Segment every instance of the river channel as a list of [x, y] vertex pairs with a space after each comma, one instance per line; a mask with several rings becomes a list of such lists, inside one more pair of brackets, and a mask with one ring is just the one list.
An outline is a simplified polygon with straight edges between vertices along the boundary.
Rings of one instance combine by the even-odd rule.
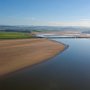
[[0, 90], [90, 90], [90, 39], [86, 39], [70, 38], [56, 38], [58, 39], [53, 39], [53, 40], [64, 43], [65, 44], [70, 46], [64, 51], [53, 58], [47, 61], [33, 66], [34, 67], [27, 68], [23, 70], [16, 72], [11, 75], [10, 75], [4, 79], [0, 80]]

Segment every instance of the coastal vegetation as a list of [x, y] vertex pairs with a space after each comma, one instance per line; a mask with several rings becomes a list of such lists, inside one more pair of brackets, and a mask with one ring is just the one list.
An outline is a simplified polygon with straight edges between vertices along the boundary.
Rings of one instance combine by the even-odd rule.
[[17, 32], [0, 32], [0, 39], [19, 39], [32, 38], [32, 35], [29, 33]]

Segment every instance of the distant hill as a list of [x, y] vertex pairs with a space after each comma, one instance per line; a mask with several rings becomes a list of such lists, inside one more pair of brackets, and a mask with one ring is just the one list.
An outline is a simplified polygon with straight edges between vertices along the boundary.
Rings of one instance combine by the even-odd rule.
[[79, 27], [65, 26], [14, 26], [4, 25], [0, 25], [0, 31], [11, 32], [27, 32], [36, 31], [34, 30], [39, 31], [79, 31], [83, 32], [86, 31], [90, 31], [90, 28], [84, 27]]
[[3, 32], [23, 32], [30, 33], [31, 31], [28, 27], [20, 26], [12, 26], [0, 25], [0, 31]]
[[84, 31], [81, 33], [90, 34], [90, 31]]

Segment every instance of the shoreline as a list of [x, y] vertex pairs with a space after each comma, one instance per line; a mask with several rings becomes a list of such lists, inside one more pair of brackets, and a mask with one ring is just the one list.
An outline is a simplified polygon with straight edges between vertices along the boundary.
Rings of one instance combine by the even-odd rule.
[[[38, 39], [36, 40], [37, 41], [37, 40], [41, 40], [41, 41], [43, 40], [49, 43], [51, 43], [49, 46], [47, 44], [46, 47], [43, 47], [46, 48], [47, 47], [47, 49], [51, 49], [51, 51], [50, 50], [48, 50], [48, 52], [45, 53], [49, 53], [47, 55], [42, 58], [40, 58], [40, 56], [39, 57], [37, 57], [38, 58], [36, 62], [34, 61], [34, 63], [31, 64], [28, 64], [26, 63], [26, 65], [18, 68], [7, 72], [5, 72], [1, 74], [0, 77], [8, 76], [10, 74], [14, 73], [14, 72], [17, 72], [26, 68], [31, 67], [40, 63], [42, 63], [49, 60], [50, 59], [54, 57], [62, 52], [66, 49], [67, 45], [64, 44], [56, 41], [58, 41], [50, 40], [50, 39], [49, 40], [48, 39]], [[51, 47], [51, 45], [54, 45], [54, 47], [50, 48]], [[58, 49], [56, 47], [58, 46], [59, 48]], [[40, 58], [41, 60], [38, 60]], [[48, 48], [48, 47], [50, 47]], [[58, 49], [60, 49], [58, 50]], [[26, 40], [26, 39], [25, 39]], [[32, 40], [33, 41], [33, 40]], [[43, 42], [44, 43], [44, 42]], [[41, 43], [40, 43], [41, 44]], [[47, 46], [48, 46], [48, 47]], [[42, 48], [42, 47], [41, 47]], [[54, 49], [53, 48], [54, 48]], [[45, 50], [45, 49], [44, 49]], [[52, 49], [53, 49], [53, 50]], [[53, 51], [54, 51], [54, 52]], [[52, 53], [53, 52], [53, 53]], [[39, 54], [39, 53], [38, 53]], [[50, 54], [51, 53], [51, 54]], [[46, 57], [47, 56], [47, 57]], [[25, 60], [25, 59], [24, 59]], [[36, 59], [35, 60], [36, 60]]]

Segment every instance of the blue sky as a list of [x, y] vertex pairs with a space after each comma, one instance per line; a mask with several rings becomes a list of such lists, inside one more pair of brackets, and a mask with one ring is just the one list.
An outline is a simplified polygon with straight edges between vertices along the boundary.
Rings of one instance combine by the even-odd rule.
[[41, 25], [47, 26], [45, 25], [56, 26], [89, 26], [90, 22], [90, 0], [0, 0], [0, 24], [9, 25], [36, 25], [43, 26]]

